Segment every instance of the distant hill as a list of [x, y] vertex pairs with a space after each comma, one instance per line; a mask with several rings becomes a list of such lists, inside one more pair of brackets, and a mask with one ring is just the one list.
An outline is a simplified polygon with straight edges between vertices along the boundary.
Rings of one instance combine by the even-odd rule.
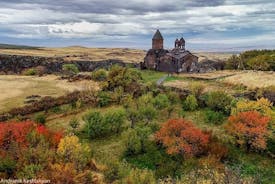
[[39, 49], [39, 47], [28, 46], [22, 45], [16, 45], [4, 44], [0, 44], [0, 49]]
[[[16, 45], [0, 44], [0, 54], [15, 55], [31, 56], [54, 57], [62, 57], [66, 61], [101, 61], [110, 59], [114, 59], [121, 60], [127, 62], [134, 63], [138, 63], [143, 61], [146, 54], [145, 50], [138, 49], [120, 48], [91, 48], [80, 46], [71, 46], [59, 48], [36, 47]], [[210, 60], [220, 60], [225, 61], [233, 54], [229, 53], [224, 53], [202, 52], [198, 52], [193, 54], [197, 55], [199, 57], [199, 61]]]

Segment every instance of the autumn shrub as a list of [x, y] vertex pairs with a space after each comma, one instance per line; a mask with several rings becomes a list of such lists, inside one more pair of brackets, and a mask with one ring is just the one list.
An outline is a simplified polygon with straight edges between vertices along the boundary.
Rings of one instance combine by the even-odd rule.
[[116, 133], [116, 134], [120, 132], [121, 132], [123, 124], [124, 124], [126, 117], [126, 115], [124, 109], [117, 109], [106, 113], [105, 115], [104, 113], [104, 119], [105, 123], [109, 125], [110, 129], [109, 131], [112, 132]]
[[67, 136], [61, 139], [57, 149], [57, 154], [61, 160], [65, 163], [74, 163], [76, 167], [76, 168], [80, 169], [85, 167], [88, 162], [90, 161], [91, 155], [91, 150], [89, 146], [84, 144], [81, 144], [77, 136]]
[[222, 124], [225, 118], [223, 113], [218, 112], [210, 110], [206, 110], [208, 111], [205, 111], [205, 119], [207, 123], [218, 125]]
[[79, 69], [78, 69], [77, 65], [73, 64], [63, 64], [62, 67], [62, 69], [65, 73], [70, 74], [75, 74], [79, 73]]
[[[275, 112], [273, 109], [272, 111], [273, 104], [269, 100], [264, 98], [259, 98], [261, 99], [257, 99], [257, 101], [244, 100], [244, 99], [237, 102], [234, 108], [232, 108], [231, 113], [231, 115], [236, 115], [240, 112], [255, 111], [256, 111], [263, 115], [264, 116], [269, 117], [270, 119], [268, 126], [268, 129], [271, 131], [275, 131]], [[269, 136], [271, 139], [275, 139], [274, 134], [272, 134]]]
[[225, 113], [225, 114], [229, 114], [231, 109], [231, 105], [233, 101], [233, 97], [224, 92], [220, 91], [215, 91], [213, 92], [209, 92], [206, 97], [206, 102], [205, 102], [207, 106], [208, 107], [213, 110], [215, 111], [219, 111]]
[[91, 75], [92, 79], [96, 81], [105, 81], [107, 78], [107, 71], [104, 69], [99, 69], [97, 70], [92, 72]]
[[206, 133], [195, 127], [192, 123], [192, 122], [182, 119], [172, 119], [164, 123], [159, 131], [155, 134], [155, 138], [157, 142], [161, 143], [166, 149], [167, 153], [171, 155], [175, 154], [179, 154], [185, 156], [197, 156], [205, 152], [205, 147], [209, 144], [209, 139], [210, 135]]
[[267, 129], [270, 118], [267, 117], [260, 114], [259, 112], [255, 111], [248, 111], [246, 112], [241, 112], [235, 115], [230, 116], [228, 120], [229, 121], [226, 127], [229, 133], [235, 137], [236, 139], [236, 143], [241, 146], [245, 148], [248, 151], [261, 151], [266, 149], [266, 142], [268, 134], [268, 129]]
[[137, 131], [133, 129], [132, 129], [128, 130], [129, 131], [123, 133], [123, 141], [125, 148], [125, 155], [128, 156], [139, 154], [141, 151], [141, 143], [139, 138], [137, 134]]
[[126, 92], [132, 94], [139, 94], [141, 91], [141, 87], [140, 82], [142, 79], [141, 73], [138, 70], [124, 67], [119, 66], [115, 65], [110, 70], [108, 74], [107, 80], [107, 84], [103, 89], [103, 90], [110, 91], [114, 91], [114, 89], [118, 87], [122, 87], [124, 92]]
[[28, 145], [27, 136], [31, 131], [35, 129], [35, 125], [33, 122], [29, 121], [24, 121], [26, 122], [16, 122], [0, 123], [0, 149], [8, 150], [12, 142], [15, 142], [24, 147], [25, 147]]
[[[37, 176], [36, 174], [44, 169], [50, 162], [54, 160], [54, 154], [53, 150], [55, 150], [59, 142], [63, 135], [62, 132], [55, 132], [51, 131], [42, 125], [38, 125], [33, 122], [29, 121], [23, 122], [14, 122], [0, 123], [0, 157], [3, 162], [0, 161], [0, 176], [4, 172], [7, 176], [12, 175], [12, 177], [17, 177], [17, 178]], [[14, 167], [14, 162], [17, 164]]]
[[184, 110], [193, 111], [197, 109], [198, 107], [198, 103], [196, 97], [193, 95], [188, 95], [186, 99], [184, 100], [183, 104], [183, 108]]

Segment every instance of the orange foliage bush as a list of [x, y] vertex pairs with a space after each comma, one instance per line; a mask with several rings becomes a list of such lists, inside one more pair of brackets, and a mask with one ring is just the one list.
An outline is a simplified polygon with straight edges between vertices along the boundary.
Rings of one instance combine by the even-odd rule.
[[241, 146], [245, 147], [248, 150], [255, 150], [257, 151], [266, 149], [266, 138], [268, 135], [268, 124], [270, 120], [270, 118], [262, 115], [258, 112], [256, 111], [249, 111], [247, 112], [241, 112], [236, 115], [233, 115], [229, 117], [229, 122], [226, 127], [230, 134], [234, 136], [237, 140], [237, 143]]
[[185, 156], [196, 156], [202, 154], [205, 150], [205, 149], [209, 142], [210, 135], [195, 127], [192, 123], [192, 122], [184, 120], [185, 119], [173, 119], [163, 124], [161, 128], [155, 135], [156, 140], [160, 142], [166, 147], [167, 147], [167, 153], [170, 154], [181, 154]]

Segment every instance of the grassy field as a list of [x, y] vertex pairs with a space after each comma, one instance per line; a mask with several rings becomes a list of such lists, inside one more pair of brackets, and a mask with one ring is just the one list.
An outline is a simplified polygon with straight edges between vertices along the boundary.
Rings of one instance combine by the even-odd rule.
[[42, 77], [30, 76], [26, 76], [4, 75], [0, 75], [0, 92], [1, 90], [0, 99], [0, 112], [2, 112], [12, 109], [10, 108], [18, 107], [24, 105], [24, 100], [25, 102], [26, 97], [33, 95], [38, 95], [42, 97], [45, 96], [51, 96], [55, 97], [60, 96], [72, 91], [85, 89], [85, 88], [90, 86], [97, 87], [97, 84], [94, 82], [88, 81], [76, 82], [70, 83], [63, 80], [58, 80], [58, 76], [51, 75]]

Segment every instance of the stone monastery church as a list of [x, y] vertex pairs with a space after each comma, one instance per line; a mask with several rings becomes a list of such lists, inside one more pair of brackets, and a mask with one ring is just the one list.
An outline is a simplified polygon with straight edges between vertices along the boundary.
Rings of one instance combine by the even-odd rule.
[[176, 73], [185, 72], [198, 72], [199, 70], [198, 57], [192, 54], [192, 53], [185, 49], [185, 41], [182, 37], [180, 40], [176, 39], [174, 47], [174, 49], [170, 50], [168, 50], [164, 49], [164, 39], [159, 30], [158, 29], [152, 39], [152, 49], [150, 49], [147, 53], [143, 63], [142, 64], [142, 68], [166, 72]]

